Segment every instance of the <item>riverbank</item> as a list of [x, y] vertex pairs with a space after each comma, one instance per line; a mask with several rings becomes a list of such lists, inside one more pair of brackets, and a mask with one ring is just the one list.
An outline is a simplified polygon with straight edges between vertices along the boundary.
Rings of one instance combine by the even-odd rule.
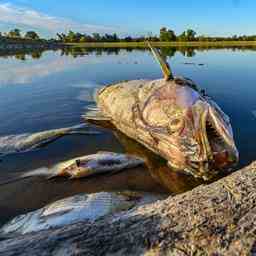
[[54, 50], [63, 49], [64, 47], [62, 44], [52, 43], [41, 41], [34, 41], [36, 42], [30, 41], [22, 41], [18, 42], [12, 41], [5, 42], [7, 41], [0, 41], [0, 57], [16, 56], [17, 59], [25, 60], [25, 55], [27, 54], [32, 56], [32, 58], [40, 58], [40, 57], [44, 51], [50, 50]]
[[256, 242], [255, 232], [256, 188], [256, 162], [228, 176], [209, 185], [202, 185], [188, 192], [147, 205], [133, 208], [129, 212], [125, 212], [118, 217], [108, 216], [93, 223], [83, 222], [56, 229], [34, 233], [5, 240], [0, 242], [0, 254], [6, 255], [72, 255], [76, 254], [87, 255], [197, 255], [254, 255]]
[[[158, 47], [240, 47], [238, 46], [245, 47], [256, 46], [256, 41], [220, 41], [218, 42], [152, 42], [152, 45]], [[68, 46], [79, 47], [86, 47], [91, 48], [89, 47], [98, 48], [96, 47], [103, 48], [135, 48], [139, 47], [144, 48], [148, 47], [146, 43], [144, 42], [103, 42], [101, 43], [65, 43], [64, 45]]]
[[39, 50], [54, 49], [58, 48], [63, 47], [63, 44], [56, 43], [43, 41], [28, 41], [22, 40], [24, 41], [7, 40], [9, 41], [4, 40], [0, 41], [0, 52], [8, 51], [27, 50]]
[[[0, 41], [0, 53], [5, 54], [9, 52], [21, 51], [44, 50], [51, 50], [69, 48], [117, 48], [148, 48], [146, 42], [114, 42], [86, 43], [64, 43], [41, 41], [18, 41], [12, 40], [14, 41]], [[162, 47], [185, 48], [200, 48], [204, 49], [213, 48], [229, 48], [233, 47], [238, 48], [252, 48], [256, 47], [256, 41], [221, 41], [219, 42], [152, 42], [152, 45], [156, 47]]]

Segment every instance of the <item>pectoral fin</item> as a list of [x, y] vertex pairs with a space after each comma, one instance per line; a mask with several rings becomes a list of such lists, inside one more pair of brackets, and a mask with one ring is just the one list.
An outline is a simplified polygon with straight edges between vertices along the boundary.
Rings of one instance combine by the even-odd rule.
[[106, 116], [99, 110], [97, 111], [89, 111], [84, 115], [81, 117], [83, 118], [87, 121], [111, 121], [111, 118], [110, 118]]
[[147, 42], [147, 43], [153, 54], [153, 55], [160, 65], [164, 76], [164, 78], [166, 81], [171, 80], [175, 79], [174, 78], [169, 65], [165, 59], [161, 55], [157, 49], [152, 46], [150, 42]]

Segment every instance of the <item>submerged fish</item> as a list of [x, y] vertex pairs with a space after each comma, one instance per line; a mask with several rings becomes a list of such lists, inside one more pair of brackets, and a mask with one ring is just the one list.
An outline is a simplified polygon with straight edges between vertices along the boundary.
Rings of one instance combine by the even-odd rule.
[[[164, 74], [164, 79], [156, 80], [152, 81], [148, 80], [140, 80], [130, 81], [104, 87], [98, 92], [97, 99], [97, 104], [100, 110], [100, 116], [104, 117], [123, 133], [139, 142], [168, 161], [168, 164], [172, 170], [188, 172], [197, 177], [208, 179], [214, 174], [232, 166], [238, 162], [238, 152], [233, 138], [233, 134], [229, 118], [211, 98], [205, 95], [204, 91], [200, 91], [193, 81], [187, 78], [179, 77], [173, 77], [171, 70], [168, 64], [161, 56], [159, 52], [150, 45], [152, 52], [159, 62]], [[94, 119], [90, 115], [87, 120]]]
[[73, 159], [62, 163], [57, 165], [54, 169], [57, 170], [49, 177], [51, 178], [59, 176], [68, 176], [72, 179], [87, 177], [98, 174], [102, 174], [104, 173], [121, 171], [121, 170], [129, 168], [133, 168], [144, 163], [143, 160], [134, 156], [123, 154], [108, 152], [97, 152], [99, 153], [86, 156]]
[[11, 135], [0, 137], [0, 154], [7, 154], [27, 151], [44, 146], [66, 135], [78, 134], [85, 135], [92, 135], [101, 133], [97, 131], [82, 130], [88, 126], [85, 124], [81, 124], [79, 125], [70, 127], [39, 132], [31, 134], [29, 133], [18, 135]]
[[33, 177], [41, 176], [50, 179], [58, 177], [68, 177], [71, 179], [87, 178], [91, 176], [109, 173], [109, 174], [113, 174], [122, 170], [136, 167], [144, 164], [144, 160], [138, 157], [132, 155], [116, 153], [108, 152], [98, 152], [98, 153], [90, 155], [79, 157], [57, 164], [50, 168], [44, 167], [30, 171], [26, 172], [14, 179], [11, 179], [0, 183], [0, 185], [4, 185], [16, 182], [25, 179]]
[[3, 237], [10, 235], [18, 235], [59, 227], [84, 221], [88, 221], [93, 222], [101, 217], [117, 213], [123, 211], [128, 210], [136, 205], [141, 205], [152, 202], [153, 202], [164, 197], [160, 195], [154, 195], [147, 193], [128, 192], [120, 192], [112, 193], [104, 192], [92, 194], [81, 194], [54, 202], [38, 210], [16, 217], [4, 225], [0, 230], [0, 235]]

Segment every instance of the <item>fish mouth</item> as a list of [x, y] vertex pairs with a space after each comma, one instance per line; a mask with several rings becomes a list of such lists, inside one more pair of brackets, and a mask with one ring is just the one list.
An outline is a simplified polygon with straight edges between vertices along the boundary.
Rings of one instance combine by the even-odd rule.
[[231, 126], [229, 122], [229, 118], [222, 112], [218, 110], [207, 104], [204, 108], [201, 108], [200, 115], [200, 123], [197, 129], [197, 140], [199, 147], [198, 154], [196, 158], [190, 159], [188, 168], [189, 172], [193, 172], [194, 175], [201, 177], [205, 179], [210, 179], [211, 177], [232, 167], [238, 162], [238, 152], [234, 143], [233, 134]]
[[232, 129], [228, 118], [224, 113], [220, 113], [216, 110], [211, 107], [208, 109], [208, 113], [205, 120], [205, 125], [204, 129], [205, 133], [204, 139], [205, 141], [204, 145], [206, 154], [209, 161], [209, 168], [216, 169], [223, 169], [231, 167], [235, 165], [238, 161], [238, 152], [234, 142]]

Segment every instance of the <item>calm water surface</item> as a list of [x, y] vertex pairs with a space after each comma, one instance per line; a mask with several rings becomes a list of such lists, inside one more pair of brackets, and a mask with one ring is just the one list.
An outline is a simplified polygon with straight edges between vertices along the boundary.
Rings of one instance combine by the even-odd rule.
[[[180, 193], [193, 187], [201, 182], [184, 175], [170, 172], [162, 161], [139, 145], [118, 133], [106, 129], [92, 128], [103, 132], [98, 136], [70, 136], [64, 137], [42, 149], [36, 151], [10, 155], [3, 158], [0, 164], [0, 224], [18, 214], [33, 210], [58, 199], [81, 192], [89, 192], [130, 189], [147, 191]], [[87, 107], [94, 104], [94, 94], [96, 89], [108, 84], [117, 82], [121, 80], [128, 80], [141, 78], [154, 79], [161, 77], [161, 71], [153, 59], [149, 51], [137, 50], [124, 50], [109, 49], [103, 50], [83, 49], [78, 49], [70, 51], [49, 51], [24, 55], [8, 56], [0, 56], [0, 136], [24, 134], [76, 125], [82, 122], [81, 116], [87, 111]], [[167, 55], [175, 75], [181, 75], [191, 78], [213, 98], [231, 118], [237, 145], [240, 151], [241, 159], [239, 166], [244, 166], [256, 158], [256, 138], [255, 134], [256, 116], [256, 71], [256, 51], [252, 49], [231, 49], [191, 50], [181, 49], [177, 51], [165, 48], [162, 52]], [[31, 178], [5, 184], [5, 182], [16, 178], [27, 171], [43, 167], [49, 167], [61, 161], [96, 152], [100, 150], [122, 152], [134, 152], [147, 158], [150, 166], [150, 171], [142, 167], [123, 172], [114, 176], [95, 177], [89, 180], [83, 180], [72, 182], [61, 179], [54, 181], [47, 181], [41, 177]]]

